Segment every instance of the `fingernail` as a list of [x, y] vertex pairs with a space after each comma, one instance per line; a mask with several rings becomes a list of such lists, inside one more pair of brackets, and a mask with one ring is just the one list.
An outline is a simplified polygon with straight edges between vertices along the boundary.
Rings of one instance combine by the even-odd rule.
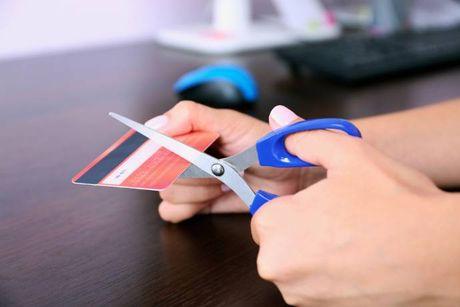
[[153, 129], [158, 129], [162, 128], [166, 126], [168, 122], [168, 117], [165, 115], [160, 115], [148, 120], [145, 124], [146, 126]]
[[227, 186], [228, 185], [223, 184], [221, 186], [221, 190], [224, 192], [228, 192], [232, 190]]
[[280, 126], [285, 126], [290, 124], [299, 118], [298, 117], [293, 111], [292, 111], [286, 107], [281, 105], [278, 105], [273, 108], [270, 114], [270, 117]]

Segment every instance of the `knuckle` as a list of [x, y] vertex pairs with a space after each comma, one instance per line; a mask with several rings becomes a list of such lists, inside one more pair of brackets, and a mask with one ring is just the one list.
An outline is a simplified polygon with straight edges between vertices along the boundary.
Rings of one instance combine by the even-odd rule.
[[158, 212], [160, 216], [160, 218], [167, 222], [172, 223], [178, 223], [180, 222], [184, 219], [174, 211], [171, 204], [162, 202], [158, 208]]
[[265, 218], [265, 216], [261, 213], [263, 212], [257, 212], [253, 217], [251, 221], [251, 229], [253, 234], [255, 234], [259, 242], [264, 235], [270, 227], [270, 223], [269, 219]]
[[[298, 296], [283, 292], [282, 290], [281, 293], [285, 302], [289, 305], [296, 306], [300, 305], [301, 301]], [[309, 305], [307, 304], [308, 305], [303, 305], [305, 306]]]
[[293, 195], [285, 195], [274, 199], [265, 205], [261, 211], [262, 214], [266, 216], [265, 220], [270, 220], [274, 222], [279, 220], [283, 217], [284, 217], [286, 213], [289, 213], [287, 206], [294, 203], [296, 200], [295, 194]]
[[305, 306], [316, 306], [323, 305], [325, 301], [330, 301], [331, 297], [331, 287], [332, 286], [328, 285], [325, 290], [319, 290], [317, 286], [313, 283], [309, 281], [302, 281], [302, 288], [292, 286], [292, 283], [276, 282], [277, 287], [280, 291], [284, 301], [289, 305], [298, 306], [300, 305]]
[[170, 222], [171, 221], [171, 217], [169, 213], [168, 207], [165, 203], [161, 203], [158, 208], [158, 212], [161, 218], [166, 221]]
[[196, 111], [195, 110], [198, 104], [192, 101], [185, 100], [179, 102], [171, 109], [167, 112], [171, 117], [185, 119], [185, 120], [189, 119], [193, 116]]
[[265, 280], [269, 281], [273, 281], [277, 279], [277, 275], [274, 269], [275, 265], [276, 264], [271, 264], [266, 258], [259, 255], [257, 259], [257, 270], [260, 277]]
[[294, 201], [294, 195], [289, 195], [280, 197], [279, 197], [262, 206], [252, 218], [251, 223], [251, 227], [258, 232], [265, 232], [275, 227], [278, 221], [280, 221], [283, 211], [287, 209], [286, 206]]
[[257, 267], [258, 273], [261, 278], [274, 282], [280, 282], [287, 281], [293, 278], [296, 271], [296, 268], [289, 264], [289, 261], [284, 261], [284, 252], [277, 247], [267, 248], [266, 246], [262, 246], [259, 252], [257, 259]]
[[262, 279], [274, 282], [285, 280], [289, 279], [291, 272], [290, 266], [285, 264], [287, 263], [281, 259], [270, 256], [259, 256], [257, 260], [257, 267], [258, 273]]
[[172, 201], [174, 200], [176, 193], [174, 192], [172, 187], [169, 188], [159, 192], [160, 196], [163, 200]]
[[174, 109], [187, 112], [187, 113], [191, 113], [196, 107], [197, 105], [198, 104], [194, 102], [189, 100], [183, 100], [176, 104], [176, 105]]
[[263, 218], [261, 212], [257, 212], [252, 218], [251, 223], [251, 228], [252, 228], [257, 231], [259, 231], [263, 228], [264, 224], [265, 223]]

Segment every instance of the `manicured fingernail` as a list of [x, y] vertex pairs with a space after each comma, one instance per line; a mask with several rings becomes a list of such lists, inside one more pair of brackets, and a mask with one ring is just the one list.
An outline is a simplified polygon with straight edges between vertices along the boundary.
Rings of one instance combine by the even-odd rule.
[[166, 126], [168, 122], [168, 117], [165, 115], [160, 115], [148, 120], [145, 124], [146, 126], [153, 129], [158, 129], [162, 128]]
[[285, 126], [290, 124], [299, 118], [295, 113], [286, 107], [281, 105], [278, 105], [273, 108], [270, 114], [271, 119], [275, 121], [279, 126]]
[[232, 190], [227, 186], [228, 185], [223, 184], [221, 186], [221, 190], [224, 192], [228, 192]]

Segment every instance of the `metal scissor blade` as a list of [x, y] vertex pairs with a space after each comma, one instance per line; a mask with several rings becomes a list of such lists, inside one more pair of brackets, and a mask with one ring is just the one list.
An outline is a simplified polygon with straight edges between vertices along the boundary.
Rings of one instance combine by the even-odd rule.
[[212, 176], [211, 166], [216, 163], [219, 163], [219, 160], [196, 149], [180, 142], [161, 133], [147, 127], [130, 119], [112, 112], [109, 115], [129, 127], [133, 129], [162, 146], [186, 160], [195, 165], [202, 170]]
[[254, 145], [240, 153], [223, 159], [225, 161], [231, 164], [234, 168], [240, 172], [244, 171], [251, 166], [259, 162], [257, 150], [255, 145]]
[[201, 178], [211, 178], [214, 176], [212, 176], [209, 174], [208, 174], [196, 166], [192, 164], [180, 175], [180, 178], [194, 178], [192, 179]]
[[[226, 158], [220, 159], [230, 164], [236, 170], [240, 173], [244, 173], [244, 171], [253, 165], [258, 164], [258, 155], [257, 151], [256, 146], [251, 146], [251, 147], [238, 154]], [[200, 169], [194, 165], [190, 165], [185, 172], [181, 174], [180, 178], [208, 178], [212, 177], [212, 176], [204, 172]]]
[[[134, 121], [115, 113], [110, 112], [109, 115], [114, 118], [145, 136], [191, 163], [206, 173], [226, 184], [231, 189], [239, 196], [249, 208], [252, 204], [255, 198], [255, 194], [238, 172], [231, 164], [223, 160], [219, 160], [196, 149], [154, 130]], [[212, 166], [216, 164], [224, 168], [224, 171], [218, 175], [215, 175], [212, 171]]]

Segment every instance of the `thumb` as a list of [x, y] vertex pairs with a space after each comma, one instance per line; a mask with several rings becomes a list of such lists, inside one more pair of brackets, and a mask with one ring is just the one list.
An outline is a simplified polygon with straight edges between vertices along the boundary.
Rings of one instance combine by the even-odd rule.
[[181, 101], [168, 111], [165, 114], [157, 116], [147, 121], [145, 125], [153, 129], [159, 130], [170, 135], [178, 135], [187, 133], [196, 130], [213, 130], [208, 127], [205, 129], [200, 129], [204, 124], [205, 121], [209, 121], [209, 117], [213, 117], [216, 110], [195, 103], [191, 101]]
[[371, 154], [370, 147], [359, 138], [354, 137], [340, 133], [326, 130], [311, 131], [296, 133], [286, 138], [285, 145], [288, 151], [292, 154], [297, 156], [304, 161], [307, 161], [313, 164], [322, 166], [329, 171], [334, 170], [355, 169], [359, 169], [364, 162], [369, 154]]
[[[330, 169], [342, 168], [346, 166], [350, 167], [362, 161], [363, 149], [366, 145], [359, 139], [346, 135], [341, 132], [323, 131], [312, 131], [297, 133], [288, 137], [285, 142], [286, 147], [290, 153], [297, 156], [303, 160]], [[301, 117], [297, 116], [294, 112], [282, 105], [278, 105], [272, 109], [269, 118], [270, 127], [274, 130], [291, 124], [301, 120]]]

